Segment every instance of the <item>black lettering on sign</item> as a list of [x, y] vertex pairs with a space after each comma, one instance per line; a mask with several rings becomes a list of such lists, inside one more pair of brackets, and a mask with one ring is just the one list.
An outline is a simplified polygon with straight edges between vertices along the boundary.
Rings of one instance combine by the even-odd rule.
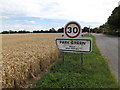
[[86, 43], [87, 42], [75, 41], [71, 41], [71, 44], [81, 45], [85, 45]]
[[73, 44], [73, 41], [71, 41], [71, 44]]
[[82, 42], [82, 45], [85, 45], [86, 43], [87, 42]]
[[60, 41], [60, 45], [62, 42], [63, 41]]
[[69, 44], [69, 41], [65, 41], [65, 44]]
[[67, 28], [69, 29], [68, 33], [72, 33], [72, 28], [70, 27]]
[[66, 47], [66, 49], [71, 49], [67, 47]]
[[69, 41], [60, 41], [60, 44], [69, 44]]
[[76, 33], [78, 32], [78, 28], [77, 27], [73, 27], [73, 29], [70, 27], [66, 28], [68, 29], [67, 32], [69, 33], [73, 33], [71, 32]]
[[76, 27], [73, 28], [73, 33], [77, 33], [78, 32], [78, 28]]

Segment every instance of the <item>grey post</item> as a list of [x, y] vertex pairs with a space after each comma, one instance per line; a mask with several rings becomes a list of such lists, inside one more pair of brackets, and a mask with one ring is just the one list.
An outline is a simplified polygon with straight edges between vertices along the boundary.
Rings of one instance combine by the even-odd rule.
[[83, 61], [84, 57], [83, 55], [85, 54], [81, 53], [81, 65], [83, 65]]
[[64, 65], [64, 52], [62, 50], [62, 55], [63, 63]]
[[90, 24], [89, 26], [89, 37], [90, 35]]

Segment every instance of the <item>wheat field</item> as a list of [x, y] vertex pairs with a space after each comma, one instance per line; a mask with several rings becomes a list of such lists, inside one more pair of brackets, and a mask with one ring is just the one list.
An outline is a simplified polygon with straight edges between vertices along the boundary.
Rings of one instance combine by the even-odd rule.
[[0, 35], [0, 90], [2, 87], [2, 35]]
[[54, 62], [54, 60], [58, 58], [60, 53], [60, 52], [57, 47], [55, 43], [55, 37], [61, 36], [63, 34], [45, 34], [39, 33], [41, 34], [10, 34], [2, 35], [2, 62], [0, 59], [0, 61], [2, 64], [2, 87], [5, 88], [13, 88], [17, 87], [19, 88], [23, 88], [26, 81], [30, 79], [35, 77], [42, 72], [47, 71], [48, 66], [52, 63]]

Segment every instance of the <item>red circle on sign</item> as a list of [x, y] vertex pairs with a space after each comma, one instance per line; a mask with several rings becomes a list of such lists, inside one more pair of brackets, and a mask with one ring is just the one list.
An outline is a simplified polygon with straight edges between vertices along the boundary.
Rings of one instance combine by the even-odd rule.
[[[65, 34], [70, 38], [76, 38], [80, 33], [80, 28], [81, 28], [79, 24], [76, 22], [69, 22], [65, 27]], [[77, 34], [74, 36], [72, 36], [68, 35], [67, 31], [67, 27], [71, 24], [73, 24], [77, 25], [78, 29], [78, 34]]]

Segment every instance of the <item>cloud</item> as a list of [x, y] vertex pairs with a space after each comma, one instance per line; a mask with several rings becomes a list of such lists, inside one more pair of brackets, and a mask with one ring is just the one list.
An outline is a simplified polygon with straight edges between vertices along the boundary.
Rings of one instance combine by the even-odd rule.
[[37, 22], [33, 21], [27, 21], [30, 23], [35, 24]]
[[18, 25], [13, 26], [16, 28], [20, 28], [22, 26]]
[[30, 21], [30, 23], [34, 23], [33, 24], [37, 22], [34, 21]]
[[11, 17], [7, 16], [2, 16], [1, 14], [0, 19], [9, 19]]
[[64, 19], [73, 20], [90, 21], [95, 21], [102, 22], [106, 21], [106, 19], [111, 13], [111, 12], [118, 3], [119, 0], [118, 1], [116, 0], [16, 0], [9, 0], [9, 3], [8, 0], [0, 0], [1, 6], [0, 6], [2, 10], [0, 10], [2, 13], [10, 15], [19, 15], [31, 17], [49, 18], [50, 19]]
[[9, 30], [14, 30], [12, 31], [16, 30], [14, 31], [25, 30], [31, 30], [29, 31], [36, 30], [40, 30], [44, 28], [38, 25], [25, 25], [17, 24], [15, 25], [2, 25], [2, 26], [1, 30], [4, 31], [8, 30], [7, 31]]
[[[37, 21], [30, 20], [22, 20], [21, 23], [23, 21], [23, 23], [28, 24], [35, 24], [36, 22]], [[20, 22], [20, 20], [17, 21]]]
[[119, 0], [118, 5], [120, 5], [120, 1]]

